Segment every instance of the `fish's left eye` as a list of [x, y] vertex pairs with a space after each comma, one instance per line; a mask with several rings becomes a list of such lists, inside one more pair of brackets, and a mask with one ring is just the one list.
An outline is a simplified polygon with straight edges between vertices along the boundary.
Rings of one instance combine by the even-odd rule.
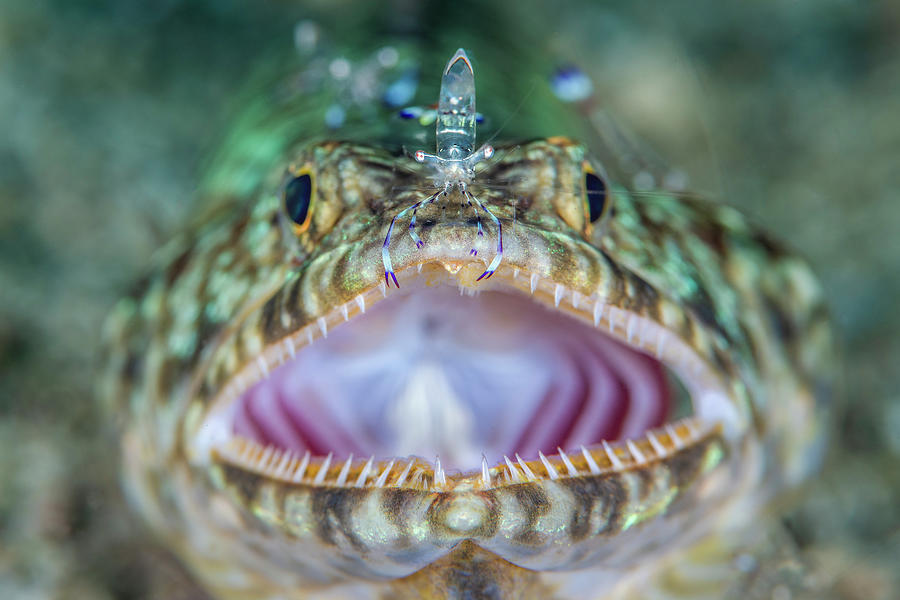
[[297, 235], [307, 231], [311, 223], [314, 192], [314, 182], [312, 174], [307, 171], [302, 171], [291, 176], [284, 186], [283, 197], [284, 208], [291, 221], [292, 227]]

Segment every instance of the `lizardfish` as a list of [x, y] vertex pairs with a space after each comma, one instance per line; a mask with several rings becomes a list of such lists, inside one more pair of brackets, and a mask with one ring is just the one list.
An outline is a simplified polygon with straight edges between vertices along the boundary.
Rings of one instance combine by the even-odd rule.
[[719, 598], [737, 570], [728, 560], [778, 497], [800, 485], [820, 464], [833, 370], [831, 331], [821, 290], [807, 265], [727, 205], [686, 194], [632, 190], [614, 181], [588, 145], [563, 136], [514, 143], [476, 144], [475, 79], [470, 58], [460, 49], [444, 69], [436, 117], [436, 153], [404, 154], [377, 142], [323, 140], [266, 117], [271, 138], [242, 131], [244, 157], [282, 147], [249, 188], [221, 189], [202, 216], [159, 253], [148, 276], [117, 306], [107, 326], [108, 353], [104, 397], [120, 429], [124, 484], [135, 508], [216, 597], [225, 599], [448, 598]]

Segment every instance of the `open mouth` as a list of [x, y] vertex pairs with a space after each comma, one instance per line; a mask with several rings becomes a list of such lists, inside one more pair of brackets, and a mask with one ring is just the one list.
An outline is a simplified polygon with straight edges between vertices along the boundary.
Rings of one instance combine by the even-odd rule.
[[654, 321], [510, 267], [499, 270], [487, 285], [466, 286], [466, 267], [430, 263], [400, 272], [402, 288], [396, 292], [375, 288], [265, 350], [220, 393], [198, 434], [195, 449], [213, 449], [221, 458], [240, 467], [289, 481], [342, 486], [446, 486], [450, 482], [470, 481], [482, 487], [626, 468], [669, 457], [729, 423], [729, 402], [718, 379], [688, 345]]

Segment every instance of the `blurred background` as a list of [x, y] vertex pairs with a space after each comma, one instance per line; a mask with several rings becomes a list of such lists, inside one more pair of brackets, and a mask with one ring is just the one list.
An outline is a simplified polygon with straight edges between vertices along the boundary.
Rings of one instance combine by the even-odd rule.
[[[0, 5], [0, 599], [204, 598], [168, 554], [153, 543], [123, 505], [116, 482], [116, 456], [93, 398], [99, 331], [112, 303], [140, 273], [150, 254], [192, 214], [208, 157], [216, 153], [255, 73], [280, 56], [302, 73], [315, 57], [366, 56], [395, 41], [422, 67], [422, 82], [409, 104], [434, 102], [440, 68], [459, 45], [471, 50], [490, 132], [514, 115], [498, 138], [553, 134], [553, 126], [574, 127], [547, 98], [567, 93], [553, 74], [559, 67], [576, 66], [594, 83], [592, 98], [694, 189], [736, 205], [810, 259], [825, 285], [841, 342], [843, 391], [826, 468], [783, 522], [785, 551], [770, 561], [785, 583], [762, 588], [761, 597], [792, 598], [891, 599], [900, 597], [900, 271], [900, 7], [897, 1], [802, 0], [745, 3], [637, 1], [606, 6], [593, 2], [322, 2], [207, 0], [4, 0]], [[518, 107], [490, 105], [492, 88], [522, 99]], [[353, 97], [338, 108], [365, 111], [364, 98]], [[564, 110], [577, 113], [585, 103], [573, 103]]]

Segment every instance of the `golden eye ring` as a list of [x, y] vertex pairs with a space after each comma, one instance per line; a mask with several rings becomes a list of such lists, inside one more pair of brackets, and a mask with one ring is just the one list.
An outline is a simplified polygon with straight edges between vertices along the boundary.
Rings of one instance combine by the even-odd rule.
[[597, 222], [608, 212], [609, 203], [609, 191], [608, 186], [604, 178], [596, 172], [594, 168], [587, 162], [583, 163], [584, 191], [583, 198], [584, 204], [585, 216], [590, 227]]
[[283, 188], [282, 194], [283, 208], [290, 221], [293, 232], [297, 235], [303, 234], [309, 229], [312, 219], [315, 196], [315, 180], [312, 171], [308, 166], [291, 173]]

